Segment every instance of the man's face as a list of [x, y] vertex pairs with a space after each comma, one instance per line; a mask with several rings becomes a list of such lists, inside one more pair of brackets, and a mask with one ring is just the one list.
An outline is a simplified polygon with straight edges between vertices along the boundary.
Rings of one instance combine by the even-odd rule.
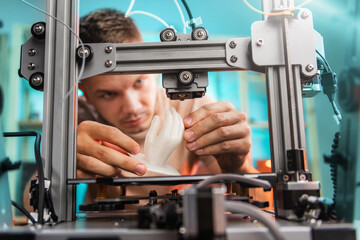
[[155, 75], [99, 75], [84, 80], [80, 87], [83, 91], [88, 103], [94, 106], [98, 113], [108, 122], [119, 129], [126, 134], [132, 134], [141, 132], [147, 130], [150, 125], [155, 112], [156, 90], [156, 82]]

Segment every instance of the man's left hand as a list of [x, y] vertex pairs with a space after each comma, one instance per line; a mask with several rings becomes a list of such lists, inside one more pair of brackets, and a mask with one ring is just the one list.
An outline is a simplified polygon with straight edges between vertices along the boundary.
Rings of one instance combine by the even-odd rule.
[[225, 172], [233, 172], [246, 171], [243, 166], [246, 165], [246, 157], [250, 150], [251, 145], [250, 132], [250, 128], [247, 122], [247, 117], [245, 113], [240, 111], [237, 111], [231, 103], [227, 102], [217, 102], [205, 105], [199, 109], [191, 113], [184, 119], [184, 123], [186, 130], [184, 133], [184, 138], [186, 142], [186, 147], [197, 155], [202, 156], [206, 156], [213, 155], [217, 160], [222, 171]]

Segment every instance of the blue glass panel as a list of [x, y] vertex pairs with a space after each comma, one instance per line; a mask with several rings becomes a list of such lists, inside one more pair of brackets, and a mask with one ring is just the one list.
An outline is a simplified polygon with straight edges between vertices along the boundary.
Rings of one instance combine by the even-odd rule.
[[[219, 101], [226, 101], [231, 102], [234, 106], [235, 108], [239, 110], [241, 105], [241, 100], [239, 94], [239, 79], [238, 72], [220, 72], [216, 73], [211, 73], [209, 77], [209, 86], [207, 91], [211, 93], [212, 96], [215, 96], [215, 99]], [[212, 77], [214, 76], [215, 78]]]
[[255, 121], [266, 122], [268, 119], [267, 112], [267, 108], [266, 89], [265, 82], [261, 81], [249, 81], [248, 83], [249, 99], [249, 120], [251, 121]]
[[252, 157], [253, 165], [256, 166], [256, 160], [260, 160], [269, 159], [271, 158], [269, 136], [269, 132], [267, 128], [252, 127], [251, 130], [251, 136], [252, 146], [251, 153]]

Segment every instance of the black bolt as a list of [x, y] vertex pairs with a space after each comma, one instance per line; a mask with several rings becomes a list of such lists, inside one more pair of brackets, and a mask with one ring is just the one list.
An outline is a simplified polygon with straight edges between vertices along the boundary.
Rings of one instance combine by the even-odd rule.
[[229, 45], [231, 49], [232, 48], [235, 48], [237, 44], [233, 41], [231, 41]]
[[28, 53], [30, 57], [31, 56], [34, 56], [36, 54], [36, 50], [34, 49], [29, 49]]
[[230, 59], [231, 62], [234, 63], [236, 62], [238, 58], [234, 55], [232, 55]]
[[113, 48], [111, 47], [113, 46], [106, 46], [105, 49], [106, 54], [107, 53], [111, 53]]
[[29, 63], [28, 66], [29, 71], [30, 70], [34, 70], [36, 66], [34, 63]]

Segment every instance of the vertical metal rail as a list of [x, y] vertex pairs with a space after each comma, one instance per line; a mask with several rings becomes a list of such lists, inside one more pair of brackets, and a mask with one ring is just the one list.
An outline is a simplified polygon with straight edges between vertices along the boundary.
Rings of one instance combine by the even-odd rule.
[[[284, 16], [282, 20], [282, 26], [284, 53], [286, 78], [287, 92], [288, 94], [287, 99], [289, 110], [289, 119], [290, 129], [294, 129], [296, 126], [296, 106], [294, 103], [294, 87], [292, 83], [294, 82], [293, 74], [290, 55], [289, 40], [289, 18]], [[297, 139], [294, 135], [296, 134], [290, 134], [290, 145], [291, 149], [295, 149], [297, 144]]]
[[[74, 87], [74, 92], [65, 100], [65, 96], [74, 85], [76, 71], [75, 66], [75, 59], [76, 39], [72, 33], [60, 23], [50, 17], [47, 17], [47, 22], [45, 50], [45, 62], [44, 103], [44, 112], [43, 129], [43, 155], [45, 162], [45, 176], [50, 179], [55, 210], [59, 217], [59, 221], [67, 221], [75, 218], [75, 187], [65, 185], [67, 178], [75, 178], [76, 174], [76, 160], [75, 156], [77, 116], [77, 86]], [[47, 0], [47, 12], [61, 20], [73, 29], [77, 31], [78, 0]]]
[[[270, 141], [272, 165], [272, 172], [287, 172], [287, 167], [286, 163], [287, 157], [287, 150], [294, 149], [303, 149], [306, 153], [306, 147], [305, 128], [303, 111], [300, 72], [300, 66], [293, 66], [291, 61], [288, 35], [290, 19], [284, 16], [277, 19], [282, 21], [282, 36], [284, 49], [283, 54], [285, 61], [285, 66], [271, 66], [266, 68], [266, 82], [269, 123]], [[286, 1], [272, 0], [274, 1], [262, 0], [264, 12], [270, 12], [274, 9], [278, 9], [285, 8], [289, 6], [294, 6], [294, 0]], [[264, 20], [268, 20], [269, 16], [264, 15]]]

